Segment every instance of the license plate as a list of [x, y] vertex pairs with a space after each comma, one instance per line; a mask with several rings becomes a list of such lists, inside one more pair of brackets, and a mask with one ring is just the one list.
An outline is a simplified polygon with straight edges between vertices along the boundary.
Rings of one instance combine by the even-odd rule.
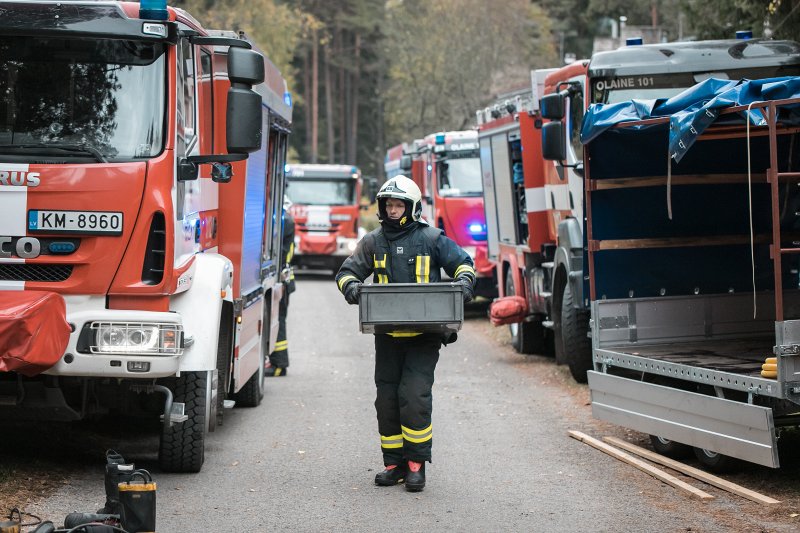
[[61, 211], [29, 210], [28, 215], [28, 230], [33, 232], [70, 233], [78, 233], [112, 235], [121, 235], [123, 226], [123, 212], [75, 211]]

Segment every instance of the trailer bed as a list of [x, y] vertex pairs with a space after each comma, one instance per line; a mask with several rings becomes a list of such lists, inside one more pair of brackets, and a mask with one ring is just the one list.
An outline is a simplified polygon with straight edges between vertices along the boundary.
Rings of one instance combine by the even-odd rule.
[[628, 355], [644, 357], [671, 363], [745, 375], [760, 376], [761, 366], [767, 358], [773, 356], [774, 337], [765, 337], [736, 340], [712, 340], [664, 344], [638, 345], [629, 345], [617, 347], [608, 347], [607, 350]]

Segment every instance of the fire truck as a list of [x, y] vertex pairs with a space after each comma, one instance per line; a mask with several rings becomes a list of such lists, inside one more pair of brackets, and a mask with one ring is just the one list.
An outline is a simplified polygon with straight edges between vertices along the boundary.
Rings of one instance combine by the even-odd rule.
[[[513, 95], [477, 112], [486, 213], [489, 259], [497, 262], [498, 287], [501, 297], [492, 306], [493, 322], [509, 324], [514, 349], [522, 353], [543, 353], [554, 350], [556, 361], [568, 365], [573, 378], [584, 383], [592, 366], [589, 320], [589, 296], [586, 287], [591, 272], [585, 270], [587, 247], [585, 232], [583, 149], [579, 133], [585, 110], [590, 103], [607, 104], [633, 99], [644, 100], [670, 97], [709, 77], [732, 79], [771, 77], [796, 74], [800, 69], [797, 43], [755, 39], [739, 39], [642, 45], [634, 39], [621, 49], [593, 54], [591, 60], [578, 61], [562, 68], [533, 71], [531, 92]], [[561, 161], [544, 160], [541, 145], [543, 128], [551, 130], [551, 136], [560, 134], [565, 156]], [[543, 116], [538, 100], [543, 97], [549, 104], [549, 116]]]
[[158, 464], [166, 471], [197, 472], [203, 466], [206, 435], [222, 422], [223, 407], [260, 405], [263, 395], [265, 357], [276, 343], [278, 302], [283, 291], [279, 276], [284, 162], [291, 119], [290, 97], [280, 71], [241, 33], [205, 30], [190, 14], [160, 2], [137, 2], [5, 1], [0, 4], [0, 288], [0, 411], [6, 419], [74, 421], [107, 414], [140, 415], [162, 420]]
[[[589, 289], [594, 369], [587, 373], [594, 417], [649, 434], [657, 452], [675, 456], [694, 453], [701, 464], [714, 471], [727, 470], [736, 464], [732, 457], [775, 468], [779, 466], [779, 436], [797, 428], [800, 399], [800, 293], [798, 232], [800, 212], [798, 133], [799, 76], [747, 81], [709, 79], [667, 101], [590, 107], [582, 129], [585, 162]], [[562, 157], [560, 134], [552, 138], [543, 134], [545, 155]], [[795, 453], [788, 445], [781, 451]]]
[[286, 166], [286, 193], [292, 204], [290, 210], [295, 220], [295, 248], [293, 263], [300, 267], [311, 267], [338, 270], [344, 260], [355, 251], [357, 241], [364, 234], [359, 222], [360, 202], [362, 183], [361, 172], [356, 166], [328, 164], [291, 164]]
[[396, 146], [387, 152], [385, 171], [388, 177], [392, 173], [396, 175], [396, 159], [399, 154], [399, 171], [406, 173], [420, 188], [423, 198], [422, 217], [432, 225], [439, 228], [473, 257], [477, 276], [475, 290], [476, 295], [492, 298], [496, 295], [496, 283], [494, 277], [494, 264], [488, 260], [486, 246], [486, 224], [483, 203], [483, 193], [480, 174], [477, 134], [474, 130], [432, 133], [405, 146], [400, 155]]

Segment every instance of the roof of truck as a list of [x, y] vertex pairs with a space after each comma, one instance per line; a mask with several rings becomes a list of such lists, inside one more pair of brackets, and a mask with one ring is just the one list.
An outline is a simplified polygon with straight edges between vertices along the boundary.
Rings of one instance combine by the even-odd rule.
[[589, 66], [589, 77], [608, 77], [628, 75], [657, 74], [666, 74], [680, 72], [702, 72], [727, 71], [743, 68], [751, 68], [760, 66], [795, 65], [800, 64], [800, 44], [794, 41], [761, 39], [740, 40], [731, 39], [723, 40], [678, 42], [628, 46], [605, 52], [598, 52], [592, 56]]

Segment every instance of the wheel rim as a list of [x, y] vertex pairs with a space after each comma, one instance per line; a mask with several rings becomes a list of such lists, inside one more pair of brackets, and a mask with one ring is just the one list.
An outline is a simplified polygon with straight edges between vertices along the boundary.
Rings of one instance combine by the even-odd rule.
[[655, 436], [656, 439], [662, 444], [666, 446], [668, 446], [672, 444], [672, 441], [669, 439], [664, 438], [659, 436]]
[[209, 376], [206, 382], [206, 415], [208, 431], [212, 432], [216, 429], [217, 419], [218, 383], [218, 370], [209, 372]]
[[702, 454], [709, 458], [710, 459], [716, 459], [720, 454], [716, 452], [710, 451], [712, 450], [703, 449], [701, 448], [700, 450]]

